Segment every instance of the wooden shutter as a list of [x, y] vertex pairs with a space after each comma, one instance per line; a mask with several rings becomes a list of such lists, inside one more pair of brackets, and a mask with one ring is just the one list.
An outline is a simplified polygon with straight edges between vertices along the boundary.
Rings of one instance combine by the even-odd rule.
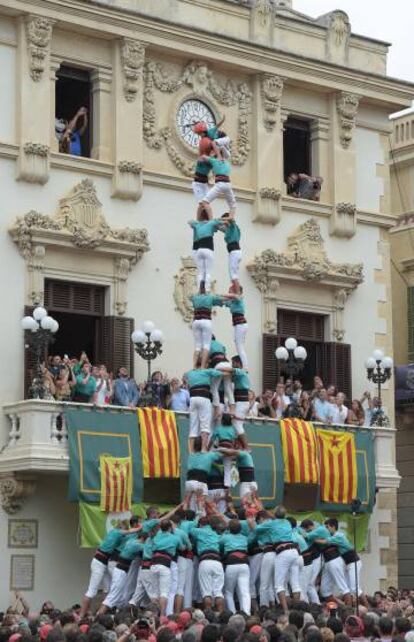
[[414, 360], [414, 287], [407, 287], [407, 313], [408, 335], [408, 360], [411, 364]]
[[280, 376], [280, 370], [278, 362], [275, 356], [275, 352], [276, 348], [283, 344], [282, 338], [279, 335], [265, 334], [263, 336], [263, 349], [262, 362], [263, 366], [262, 375], [262, 387], [263, 391], [266, 389], [270, 389], [274, 390], [277, 382]]
[[277, 321], [278, 323], [278, 333], [282, 338], [295, 337], [299, 342], [308, 341], [324, 341], [324, 332], [325, 318], [323, 315], [319, 315], [291, 310], [278, 309]]
[[105, 287], [79, 283], [74, 283], [56, 280], [46, 280], [45, 285], [45, 307], [51, 311], [59, 312], [70, 312], [78, 314], [83, 314], [95, 316], [103, 316], [104, 312]]
[[320, 374], [325, 386], [333, 384], [337, 387], [338, 391], [344, 392], [348, 400], [352, 400], [352, 381], [351, 358], [351, 346], [348, 344], [330, 342], [318, 344], [317, 349], [316, 370], [315, 374]]
[[134, 329], [134, 319], [114, 316], [109, 316], [103, 318], [103, 330], [102, 334], [103, 338], [101, 352], [102, 356], [100, 360], [107, 365], [108, 370], [112, 370], [115, 377], [118, 368], [123, 366], [127, 368], [131, 376], [133, 376], [134, 368], [134, 350], [131, 338], [131, 334]]

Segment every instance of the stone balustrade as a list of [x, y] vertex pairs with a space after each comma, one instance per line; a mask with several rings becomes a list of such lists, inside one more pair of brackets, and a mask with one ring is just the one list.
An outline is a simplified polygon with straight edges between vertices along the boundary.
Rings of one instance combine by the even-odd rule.
[[[19, 471], [28, 473], [43, 472], [65, 472], [69, 470], [68, 438], [64, 415], [64, 408], [81, 406], [105, 413], [135, 413], [135, 410], [118, 406], [97, 407], [90, 404], [79, 404], [42, 400], [26, 400], [4, 405], [3, 410], [9, 421], [9, 428], [5, 444], [0, 453], [0, 475]], [[374, 427], [372, 428], [352, 428], [356, 430], [371, 430], [375, 440], [376, 480], [377, 488], [398, 488], [400, 478], [395, 463], [395, 429], [387, 427]], [[272, 419], [260, 418], [254, 421], [273, 423]]]

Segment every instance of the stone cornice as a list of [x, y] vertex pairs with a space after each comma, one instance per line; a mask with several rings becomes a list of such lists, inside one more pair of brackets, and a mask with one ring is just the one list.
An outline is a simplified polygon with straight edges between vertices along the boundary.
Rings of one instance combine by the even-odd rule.
[[134, 37], [138, 28], [141, 38], [150, 45], [167, 50], [180, 51], [192, 56], [201, 55], [235, 66], [241, 66], [240, 59], [243, 59], [242, 67], [244, 71], [274, 73], [275, 67], [288, 80], [299, 80], [309, 85], [315, 85], [332, 90], [332, 86], [342, 91], [359, 91], [364, 97], [385, 104], [392, 110], [410, 104], [414, 89], [413, 84], [374, 74], [363, 73], [357, 70], [288, 53], [229, 37], [221, 37], [199, 29], [195, 32], [188, 28], [127, 11], [115, 10], [100, 4], [81, 4], [79, 0], [36, 0], [2, 0], [2, 5], [17, 12], [35, 14], [38, 8], [39, 15], [47, 15], [70, 27], [119, 36]]

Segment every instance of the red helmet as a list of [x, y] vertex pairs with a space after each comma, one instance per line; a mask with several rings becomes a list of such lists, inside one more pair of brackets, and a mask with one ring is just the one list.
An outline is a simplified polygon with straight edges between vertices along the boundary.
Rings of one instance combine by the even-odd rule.
[[204, 122], [200, 121], [200, 122], [195, 123], [192, 128], [192, 131], [197, 134], [205, 133], [207, 130], [207, 124]]

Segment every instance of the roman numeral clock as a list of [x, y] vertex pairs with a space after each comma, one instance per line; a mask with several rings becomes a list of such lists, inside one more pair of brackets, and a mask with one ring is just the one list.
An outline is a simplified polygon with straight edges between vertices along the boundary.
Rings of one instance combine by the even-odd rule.
[[178, 132], [183, 141], [192, 148], [196, 148], [198, 146], [199, 138], [198, 134], [193, 133], [191, 128], [193, 124], [199, 121], [206, 122], [208, 127], [211, 127], [215, 125], [216, 120], [213, 112], [207, 104], [200, 100], [193, 98], [183, 101], [177, 111], [176, 121]]

